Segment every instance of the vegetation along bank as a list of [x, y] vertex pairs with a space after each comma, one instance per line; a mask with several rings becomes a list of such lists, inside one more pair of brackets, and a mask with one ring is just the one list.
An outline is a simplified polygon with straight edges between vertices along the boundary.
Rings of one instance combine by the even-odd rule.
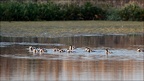
[[131, 2], [120, 7], [115, 7], [108, 4], [98, 5], [87, 2], [82, 5], [74, 4], [73, 3], [69, 4], [64, 4], [49, 2], [45, 3], [27, 2], [18, 2], [12, 1], [14, 2], [0, 2], [0, 20], [3, 21], [45, 21], [62, 20], [116, 20], [133, 21], [144, 21], [144, 8], [139, 5], [138, 3], [132, 2]]

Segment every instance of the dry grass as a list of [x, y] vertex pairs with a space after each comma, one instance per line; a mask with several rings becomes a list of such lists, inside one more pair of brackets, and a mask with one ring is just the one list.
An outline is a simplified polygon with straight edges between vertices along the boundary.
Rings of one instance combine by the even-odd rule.
[[119, 34], [142, 33], [144, 32], [144, 24], [143, 22], [125, 21], [36, 21], [20, 22], [22, 21], [14, 22], [16, 21], [8, 22], [3, 21], [1, 22], [0, 23], [0, 35], [3, 36], [20, 37], [30, 37], [28, 36], [37, 37], [53, 37], [70, 36], [82, 34]]

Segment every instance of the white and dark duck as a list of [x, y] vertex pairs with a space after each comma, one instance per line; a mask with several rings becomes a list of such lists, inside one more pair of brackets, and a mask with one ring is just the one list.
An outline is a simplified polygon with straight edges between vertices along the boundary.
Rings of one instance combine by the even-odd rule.
[[48, 51], [44, 48], [38, 48], [31, 46], [29, 46], [29, 52], [32, 52], [34, 54], [38, 53], [41, 54], [45, 52], [46, 52]]
[[65, 52], [67, 52], [63, 49], [59, 49], [59, 51], [60, 53]]
[[53, 50], [55, 52], [61, 52], [59, 53], [63, 52], [67, 52], [63, 49], [61, 49], [54, 47]]
[[85, 51], [90, 53], [91, 52], [93, 51], [88, 47], [87, 48], [86, 46]]
[[107, 49], [105, 49], [105, 52], [108, 56], [108, 54], [112, 54], [112, 52], [111, 52]]
[[58, 50], [61, 50], [55, 47], [53, 49], [54, 52], [60, 51]]
[[137, 48], [137, 52], [144, 52], [144, 50], [142, 50], [139, 48]]
[[85, 51], [90, 53], [91, 52], [96, 52], [89, 47], [87, 47], [86, 46]]
[[41, 55], [42, 54], [48, 51], [44, 48], [39, 48], [38, 51]]
[[29, 52], [33, 52], [33, 48], [34, 49], [36, 48], [32, 46], [29, 46], [28, 50], [29, 48]]
[[75, 48], [74, 46], [70, 45], [67, 50], [68, 53], [72, 53]]

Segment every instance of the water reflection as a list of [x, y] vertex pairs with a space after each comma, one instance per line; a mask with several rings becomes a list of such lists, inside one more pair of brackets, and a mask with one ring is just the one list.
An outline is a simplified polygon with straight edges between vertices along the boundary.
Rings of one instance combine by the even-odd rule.
[[48, 60], [50, 61], [42, 60], [36, 60], [20, 59], [4, 58], [0, 58], [1, 63], [2, 67], [0, 67], [0, 79], [1, 81], [5, 80], [8, 81], [25, 80], [23, 81], [32, 80], [37, 80], [39, 81], [44, 80], [48, 81], [46, 80], [143, 80], [143, 68], [144, 63], [142, 62], [138, 62], [133, 60], [123, 61], [111, 61], [107, 60], [93, 61], [89, 61], [85, 60], [81, 61], [77, 61], [57, 60]]
[[120, 48], [125, 47], [129, 47], [135, 45], [144, 45], [144, 35], [103, 35], [101, 36], [81, 36], [69, 37], [65, 37], [51, 38], [35, 37], [34, 38], [28, 37], [1, 37], [1, 40], [0, 41], [3, 42], [21, 42], [36, 43], [51, 43], [49, 44], [53, 43], [52, 44], [58, 43], [59, 44], [74, 45], [80, 47], [88, 46], [93, 47], [99, 47], [103, 46], [108, 47]]
[[[142, 53], [137, 53], [135, 49], [138, 47], [143, 48], [144, 48], [144, 35], [105, 35], [103, 36], [83, 36], [71, 37], [49, 38], [45, 38], [15, 37], [7, 38], [9, 37], [1, 37], [0, 44], [1, 44], [0, 49], [0, 81], [12, 81], [21, 80], [26, 81], [31, 80], [31, 81], [35, 80], [39, 81], [46, 80], [44, 81], [51, 80], [49, 81], [54, 80], [58, 81], [67, 80], [65, 81], [72, 80], [136, 80], [134, 81], [140, 80], [144, 80], [143, 75], [144, 77], [144, 72], [143, 74], [144, 68], [144, 60], [143, 58], [144, 54]], [[62, 48], [67, 48], [68, 46], [69, 45], [75, 45], [77, 48], [76, 52], [77, 51], [78, 51], [75, 55], [71, 55], [67, 56], [66, 54], [55, 55], [50, 51], [53, 46], [56, 46]], [[41, 56], [34, 56], [28, 52], [26, 48], [28, 48], [29, 44], [30, 45], [37, 47], [43, 47], [48, 49], [48, 53], [47, 55], [45, 54]], [[105, 53], [103, 53], [103, 47], [105, 47], [114, 48], [111, 50], [115, 53], [113, 54], [108, 56], [108, 58], [105, 58]], [[96, 52], [87, 54], [87, 53], [81, 51], [81, 49], [86, 46], [87, 46], [91, 47], [96, 50]], [[52, 58], [56, 58], [54, 57], [61, 58], [66, 58], [64, 59], [49, 59]]]

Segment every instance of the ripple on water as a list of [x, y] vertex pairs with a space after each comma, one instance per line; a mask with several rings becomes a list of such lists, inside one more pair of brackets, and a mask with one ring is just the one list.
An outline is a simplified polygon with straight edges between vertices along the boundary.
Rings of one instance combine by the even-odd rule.
[[35, 46], [35, 45], [48, 46], [53, 46], [51, 45], [56, 46], [64, 46], [64, 44], [55, 43], [53, 44], [41, 43], [35, 43], [23, 42], [18, 43], [20, 42], [0, 42], [0, 47], [6, 47], [10, 45], [16, 45], [14, 44], [19, 45], [31, 45]]

